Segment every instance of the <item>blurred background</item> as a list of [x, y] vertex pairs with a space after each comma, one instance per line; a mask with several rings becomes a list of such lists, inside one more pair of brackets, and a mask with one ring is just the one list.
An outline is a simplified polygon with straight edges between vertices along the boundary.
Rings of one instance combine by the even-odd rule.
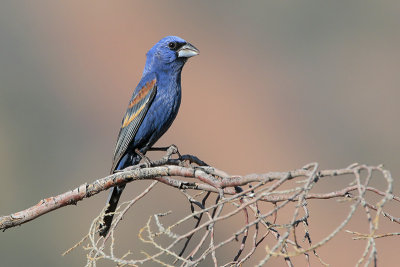
[[[241, 174], [291, 170], [312, 162], [319, 162], [321, 168], [343, 168], [354, 162], [373, 164], [384, 163], [395, 179], [395, 192], [399, 194], [400, 163], [398, 157], [400, 146], [399, 104], [400, 68], [400, 1], [279, 1], [275, 3], [227, 1], [98, 1], [94, 2], [78, 1], [59, 2], [49, 1], [2, 1], [0, 5], [0, 164], [1, 173], [0, 214], [5, 215], [35, 205], [40, 199], [60, 193], [108, 174], [120, 123], [133, 90], [141, 76], [145, 61], [145, 54], [158, 40], [167, 35], [179, 35], [201, 50], [200, 56], [190, 59], [184, 69], [182, 77], [183, 96], [180, 111], [174, 124], [157, 145], [176, 144], [182, 153], [190, 153], [231, 174]], [[83, 266], [86, 261], [84, 251], [80, 248], [64, 258], [60, 255], [86, 234], [90, 223], [106, 203], [107, 193], [103, 193], [72, 206], [60, 209], [19, 227], [0, 233], [0, 257], [2, 266]], [[363, 241], [350, 241], [350, 236], [343, 235], [344, 241], [318, 251], [324, 260], [334, 266], [353, 266], [365, 245]], [[397, 258], [398, 238], [393, 237], [379, 243], [380, 266], [389, 266]], [[309, 222], [315, 227], [334, 226], [329, 219], [337, 217], [335, 208]], [[171, 203], [176, 203], [173, 191], [158, 185], [158, 192]], [[130, 183], [123, 199], [133, 198], [135, 191]], [[125, 224], [142, 225], [132, 213]], [[132, 232], [126, 250], [133, 246], [138, 232]], [[324, 202], [319, 202], [316, 209], [324, 210]], [[348, 253], [350, 248], [358, 253]], [[390, 231], [400, 231], [394, 227]]]

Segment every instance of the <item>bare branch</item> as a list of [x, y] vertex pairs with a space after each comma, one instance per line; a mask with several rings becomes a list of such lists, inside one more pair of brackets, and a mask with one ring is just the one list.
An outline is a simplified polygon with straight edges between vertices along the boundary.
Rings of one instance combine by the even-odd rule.
[[[240, 265], [251, 260], [258, 266], [263, 266], [273, 257], [280, 257], [289, 266], [294, 266], [292, 259], [298, 256], [305, 257], [307, 264], [311, 266], [310, 259], [314, 256], [322, 265], [327, 265], [317, 253], [317, 249], [336, 237], [348, 224], [357, 210], [362, 210], [369, 227], [367, 233], [346, 230], [357, 240], [366, 240], [364, 252], [359, 256], [358, 265], [376, 264], [378, 260], [378, 251], [375, 238], [399, 238], [399, 231], [378, 234], [380, 218], [386, 218], [388, 223], [400, 224], [400, 218], [390, 214], [385, 207], [389, 201], [397, 207], [400, 205], [400, 197], [393, 195], [393, 180], [390, 173], [381, 166], [371, 166], [354, 164], [342, 169], [320, 171], [316, 162], [295, 170], [284, 172], [270, 172], [262, 174], [236, 175], [232, 176], [223, 171], [208, 165], [197, 157], [190, 155], [180, 155], [175, 146], [163, 159], [130, 167], [122, 171], [80, 186], [68, 192], [42, 200], [36, 205], [25, 210], [6, 216], [0, 217], [0, 229], [4, 230], [27, 222], [54, 210], [77, 202], [115, 186], [139, 180], [153, 180], [154, 182], [135, 198], [121, 205], [116, 211], [116, 215], [109, 233], [105, 238], [98, 236], [98, 226], [104, 214], [100, 214], [91, 224], [88, 235], [68, 252], [87, 241], [87, 266], [95, 266], [100, 259], [112, 261], [116, 264], [133, 266], [149, 262], [167, 266], [195, 266], [207, 260], [207, 265], [222, 266]], [[139, 232], [139, 240], [153, 248], [156, 252], [142, 251], [141, 258], [129, 251], [123, 253], [121, 257], [116, 257], [115, 248], [118, 242], [114, 235], [122, 221], [122, 217], [141, 199], [151, 197], [153, 187], [164, 186], [157, 182], [174, 188], [183, 194], [190, 208], [189, 213], [181, 218], [173, 217], [170, 211], [156, 214], [149, 214], [149, 219]], [[320, 240], [312, 240], [313, 227], [309, 225], [309, 219], [312, 213], [308, 201], [348, 200], [349, 210], [345, 218], [328, 234]], [[347, 186], [330, 192], [319, 192], [315, 189], [320, 180], [333, 180], [339, 176], [350, 180]], [[373, 179], [381, 179], [380, 185], [386, 184], [386, 189], [379, 189], [370, 185]], [[289, 219], [278, 219], [278, 215], [288, 211], [292, 212]], [[228, 262], [219, 252], [225, 250], [231, 253]], [[167, 217], [175, 219], [173, 223], [165, 223]], [[179, 155], [177, 159], [170, 158], [172, 154]], [[187, 230], [188, 221], [193, 228]], [[222, 236], [221, 229], [228, 234]], [[262, 247], [267, 241], [268, 247]]]

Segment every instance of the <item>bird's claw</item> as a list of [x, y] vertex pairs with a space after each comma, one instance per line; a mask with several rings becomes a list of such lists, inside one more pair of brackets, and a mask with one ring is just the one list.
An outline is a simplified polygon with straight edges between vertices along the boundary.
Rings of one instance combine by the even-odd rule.
[[174, 154], [178, 155], [179, 159], [181, 156], [181, 155], [179, 151], [177, 146], [173, 144], [168, 148], [167, 152], [167, 156], [170, 157]]
[[169, 146], [166, 151], [166, 155], [164, 157], [165, 160], [169, 160], [174, 154], [178, 155], [178, 158], [181, 158], [181, 155], [179, 151], [177, 146], [173, 144]]
[[142, 153], [139, 149], [135, 149], [136, 154], [140, 156], [142, 160], [143, 158], [144, 162], [144, 163], [146, 166], [148, 168], [152, 166], [152, 163], [150, 159]]

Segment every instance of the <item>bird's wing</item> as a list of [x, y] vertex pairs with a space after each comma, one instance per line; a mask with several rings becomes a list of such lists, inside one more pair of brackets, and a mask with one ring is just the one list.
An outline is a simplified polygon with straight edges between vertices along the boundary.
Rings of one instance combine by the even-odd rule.
[[156, 94], [157, 88], [157, 81], [154, 76], [153, 79], [149, 79], [142, 87], [138, 87], [135, 91], [135, 93], [130, 102], [126, 113], [124, 117], [122, 122], [122, 126], [119, 133], [114, 155], [111, 173], [114, 171], [122, 157], [124, 156], [129, 145], [134, 138], [149, 108]]

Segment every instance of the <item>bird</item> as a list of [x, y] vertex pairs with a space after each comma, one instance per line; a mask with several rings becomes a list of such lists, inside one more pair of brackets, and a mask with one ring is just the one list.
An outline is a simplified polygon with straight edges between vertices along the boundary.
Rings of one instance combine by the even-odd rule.
[[[128, 105], [127, 111], [123, 118], [121, 127], [118, 136], [115, 149], [110, 173], [112, 174], [127, 167], [135, 165], [139, 163], [142, 155], [144, 155], [169, 128], [176, 117], [181, 103], [181, 73], [183, 67], [189, 58], [198, 55], [200, 51], [193, 45], [181, 38], [176, 36], [166, 36], [159, 41], [146, 53], [146, 61], [141, 79], [134, 91]], [[100, 236], [105, 237], [110, 229], [114, 213], [117, 207], [119, 199], [126, 185], [112, 187], [110, 191], [108, 199], [108, 205], [104, 214], [103, 220], [100, 224], [99, 231]]]

